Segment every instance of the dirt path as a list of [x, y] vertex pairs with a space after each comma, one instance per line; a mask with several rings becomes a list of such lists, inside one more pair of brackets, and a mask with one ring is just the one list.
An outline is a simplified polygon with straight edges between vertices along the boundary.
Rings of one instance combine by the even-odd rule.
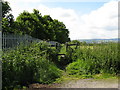
[[92, 79], [82, 79], [78, 80], [74, 80], [66, 82], [65, 82], [62, 84], [55, 87], [57, 88], [118, 88], [118, 79], [102, 79], [98, 80]]
[[53, 84], [49, 86], [49, 85], [35, 84], [30, 85], [29, 89], [27, 90], [32, 90], [36, 89], [43, 88], [43, 89], [44, 90], [44, 88], [118, 88], [119, 83], [118, 85], [118, 79], [80, 79], [78, 80], [70, 80], [66, 81], [61, 84], [56, 84], [58, 83], [54, 84]]

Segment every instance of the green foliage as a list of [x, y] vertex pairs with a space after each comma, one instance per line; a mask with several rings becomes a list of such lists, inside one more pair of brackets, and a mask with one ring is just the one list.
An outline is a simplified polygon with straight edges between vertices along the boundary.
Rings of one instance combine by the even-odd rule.
[[2, 33], [9, 33], [7, 32], [12, 33], [14, 32], [15, 23], [14, 25], [14, 16], [10, 13], [11, 9], [11, 7], [10, 7], [8, 2], [6, 1], [1, 1], [0, 3], [2, 3]]
[[76, 61], [69, 64], [66, 68], [68, 73], [71, 75], [77, 74], [80, 75], [84, 74], [89, 75], [89, 74], [91, 75], [96, 74], [103, 73], [118, 74], [120, 71], [118, 66], [120, 63], [120, 61], [118, 59], [118, 44], [116, 43], [105, 43], [101, 44], [95, 44], [92, 46], [81, 46], [80, 49], [77, 49], [74, 55], [76, 55], [77, 59]]
[[14, 27], [15, 28], [14, 18], [12, 14], [7, 15], [5, 18], [2, 19], [2, 33], [14, 33], [15, 31]]
[[[95, 70], [94, 66], [90, 65], [90, 61], [79, 60], [68, 65], [66, 68], [66, 69], [70, 75], [75, 75], [76, 74], [76, 75], [85, 75], [86, 74], [88, 75], [89, 74], [93, 73], [93, 72], [97, 72], [97, 70]], [[89, 65], [88, 65], [89, 64]], [[95, 71], [94, 70], [95, 70]]]
[[77, 44], [78, 42], [79, 46], [82, 42], [81, 42], [77, 40], [73, 40], [69, 43], [73, 44]]
[[34, 13], [30, 13], [26, 11], [25, 11], [18, 16], [16, 20], [16, 24], [17, 22], [19, 27], [20, 25], [19, 31], [23, 32], [23, 34], [27, 34], [32, 36], [33, 37], [41, 39], [56, 41], [61, 42], [59, 43], [64, 43], [70, 40], [68, 34], [69, 36], [69, 32], [67, 28], [66, 30], [66, 26], [62, 23], [64, 22], [61, 22], [55, 19], [53, 19], [48, 15], [46, 15], [42, 16], [40, 12], [38, 10], [34, 9], [33, 12]]
[[36, 82], [44, 84], [48, 84], [54, 82], [56, 78], [60, 77], [61, 73], [60, 75], [61, 72], [56, 66], [53, 62], [55, 58], [51, 57], [48, 56], [52, 56], [50, 55], [57, 53], [57, 50], [56, 53], [54, 49], [50, 49], [46, 43], [42, 42], [43, 43], [34, 43], [28, 46], [22, 45], [14, 50], [7, 51], [3, 53], [2, 59], [3, 63], [2, 69], [3, 75], [2, 73], [3, 81], [3, 88], [9, 89], [13, 89], [15, 87], [19, 85], [22, 86], [26, 86], [32, 83], [36, 83]]
[[3, 18], [8, 14], [10, 13], [11, 9], [8, 2], [6, 1], [4, 1], [2, 0], [0, 3], [2, 3], [2, 16]]
[[59, 62], [58, 67], [59, 65], [61, 69], [65, 69], [65, 68], [68, 64], [74, 62], [72, 61], [76, 61], [76, 59], [77, 59], [75, 54], [77, 53], [75, 53], [76, 49], [75, 47], [66, 47], [66, 45], [62, 45], [61, 49], [60, 50], [59, 54], [65, 54], [65, 56], [58, 56], [58, 64]]
[[11, 9], [11, 7], [10, 7], [8, 2], [4, 1], [2, 1], [2, 17], [3, 15], [2, 24], [2, 33], [6, 33], [23, 34], [27, 34], [31, 36], [39, 39], [46, 40], [56, 41], [60, 43], [64, 43], [68, 41], [70, 41], [69, 35], [69, 31], [68, 30], [64, 24], [64, 23], [59, 21], [55, 19], [53, 19], [48, 15], [46, 15], [42, 16], [40, 12], [38, 10], [34, 9], [33, 8], [33, 13], [28, 13], [30, 12], [25, 11], [21, 13], [20, 14], [16, 19], [16, 21], [14, 20], [14, 16], [10, 13]]

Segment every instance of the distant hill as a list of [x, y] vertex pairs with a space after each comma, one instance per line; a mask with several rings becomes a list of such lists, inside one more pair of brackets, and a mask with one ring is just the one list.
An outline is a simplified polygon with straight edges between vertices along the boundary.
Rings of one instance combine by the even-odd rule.
[[97, 42], [97, 43], [106, 42], [118, 42], [118, 39], [120, 42], [120, 38], [113, 38], [111, 39], [79, 39], [78, 41], [84, 42], [84, 41], [88, 43]]

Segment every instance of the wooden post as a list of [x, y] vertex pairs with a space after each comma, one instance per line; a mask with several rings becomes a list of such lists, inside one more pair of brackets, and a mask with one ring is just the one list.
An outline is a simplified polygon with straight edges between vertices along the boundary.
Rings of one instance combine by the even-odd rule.
[[79, 44], [77, 41], [76, 45], [76, 49], [75, 47], [76, 50]]

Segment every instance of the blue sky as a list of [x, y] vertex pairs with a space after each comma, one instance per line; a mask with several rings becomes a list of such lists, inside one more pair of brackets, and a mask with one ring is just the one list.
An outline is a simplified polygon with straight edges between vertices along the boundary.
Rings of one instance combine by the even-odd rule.
[[[63, 0], [25, 0], [6, 0], [11, 3], [10, 4], [10, 5], [13, 11], [12, 12], [16, 19], [16, 17], [24, 10], [28, 10], [26, 11], [32, 12], [33, 9], [38, 9], [42, 15], [50, 15], [53, 19], [57, 19], [65, 24], [70, 33], [70, 37], [72, 40], [77, 39], [89, 39], [100, 38], [100, 39], [104, 38], [108, 39], [109, 38], [117, 38], [118, 36], [118, 31], [117, 27], [118, 21], [118, 2], [114, 0], [111, 1], [107, 0], [89, 0], [89, 3], [88, 0], [67, 0], [69, 1]], [[106, 1], [108, 2], [105, 2]]]
[[77, 12], [82, 13], [80, 14], [85, 14], [90, 13], [90, 12], [99, 8], [102, 6], [103, 6], [104, 3], [108, 3], [106, 2], [41, 2], [37, 3], [33, 2], [26, 3], [20, 2], [19, 5], [22, 6], [27, 7], [25, 6], [29, 7], [33, 6], [31, 7], [36, 7], [40, 5], [41, 4], [43, 4], [49, 7], [50, 8], [61, 7], [67, 9], [73, 9]]
[[[53, 8], [58, 7], [62, 7], [68, 9], [70, 8], [75, 10], [84, 14], [91, 12], [93, 10], [95, 10], [99, 8], [105, 3], [107, 2], [44, 2], [46, 3], [42, 3], [48, 6], [49, 7]], [[38, 3], [38, 5], [39, 5], [39, 4]]]

